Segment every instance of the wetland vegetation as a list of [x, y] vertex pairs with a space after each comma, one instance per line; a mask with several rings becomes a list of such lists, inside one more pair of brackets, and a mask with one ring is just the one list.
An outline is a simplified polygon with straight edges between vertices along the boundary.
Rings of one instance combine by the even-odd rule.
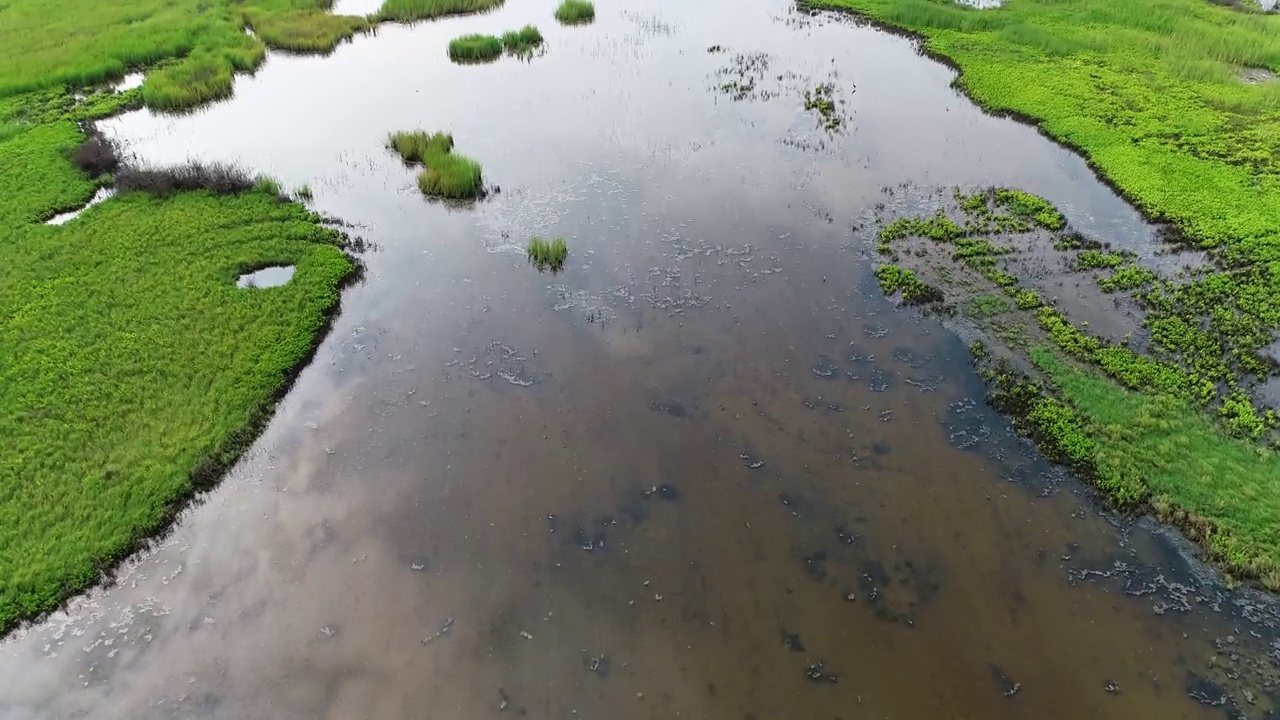
[[556, 238], [552, 240], [547, 240], [541, 237], [535, 236], [529, 242], [526, 248], [526, 254], [529, 261], [540, 271], [550, 271], [554, 273], [562, 270], [568, 254], [567, 242], [562, 238]]
[[520, 29], [506, 32], [500, 37], [491, 35], [475, 34], [464, 35], [454, 39], [449, 43], [448, 51], [451, 61], [462, 63], [491, 61], [502, 55], [504, 51], [518, 57], [529, 57], [544, 42], [543, 38], [539, 30], [534, 25], [527, 25]]
[[567, 25], [588, 23], [594, 20], [595, 12], [593, 3], [588, 0], [563, 0], [555, 12], [555, 18], [560, 22]]
[[465, 200], [478, 198], [484, 194], [481, 165], [474, 160], [452, 152], [453, 140], [451, 135], [443, 132], [429, 133], [423, 131], [395, 132], [389, 138], [389, 147], [399, 154], [406, 164], [422, 164], [424, 168], [417, 177], [418, 187], [424, 195], [453, 200]]
[[[276, 182], [224, 166], [192, 164], [173, 169], [122, 165], [114, 147], [91, 130], [90, 122], [143, 105], [159, 111], [183, 110], [231, 95], [234, 74], [259, 67], [269, 49], [320, 54], [381, 21], [404, 22], [493, 9], [502, 0], [388, 0], [373, 17], [334, 16], [328, 0], [133, 0], [89, 6], [72, 0], [25, 0], [0, 6], [0, 255], [7, 272], [0, 288], [0, 352], [0, 430], [6, 441], [0, 469], [0, 633], [87, 587], [147, 537], [167, 525], [192, 494], [215, 483], [266, 423], [276, 400], [312, 351], [338, 304], [340, 287], [356, 270], [337, 233], [322, 226], [321, 218], [288, 199]], [[447, 153], [426, 171], [425, 189], [452, 198], [479, 188], [479, 165]], [[250, 293], [235, 287], [238, 275], [271, 265], [296, 268], [287, 284]], [[69, 224], [45, 225], [44, 220], [81, 207], [107, 186], [119, 191]], [[140, 88], [115, 92], [104, 84], [139, 69], [147, 72]], [[296, 195], [310, 198], [306, 185]]]

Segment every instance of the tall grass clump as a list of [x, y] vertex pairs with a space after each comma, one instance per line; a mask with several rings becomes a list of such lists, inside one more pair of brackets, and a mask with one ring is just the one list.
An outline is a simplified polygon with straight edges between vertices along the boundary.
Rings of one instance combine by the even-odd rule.
[[555, 18], [564, 25], [588, 23], [594, 20], [595, 14], [593, 3], [586, 0], [564, 0], [555, 11]]
[[449, 199], [473, 199], [483, 195], [483, 180], [481, 165], [476, 160], [452, 153], [453, 140], [451, 135], [443, 132], [429, 133], [421, 131], [393, 133], [389, 138], [389, 147], [398, 153], [407, 164], [421, 164], [425, 167], [419, 174], [417, 180], [419, 188], [425, 195]]
[[540, 271], [558, 272], [562, 270], [568, 253], [567, 244], [563, 238], [556, 238], [549, 241], [539, 236], [535, 236], [530, 239], [526, 249], [527, 259]]
[[426, 157], [451, 152], [454, 143], [451, 135], [443, 132], [429, 133], [419, 131], [405, 132], [394, 132], [389, 139], [389, 146], [400, 155], [403, 161], [410, 164], [423, 162]]
[[519, 57], [528, 56], [545, 41], [538, 28], [532, 25], [527, 25], [519, 30], [504, 33], [501, 40], [502, 44], [506, 51]]
[[455, 62], [482, 62], [495, 59], [502, 54], [504, 47], [503, 41], [494, 35], [471, 34], [458, 37], [450, 41], [448, 48], [448, 56]]
[[450, 153], [432, 156], [425, 159], [426, 168], [416, 177], [419, 188], [425, 195], [458, 200], [473, 199], [482, 194], [482, 172], [480, 164], [476, 161], [467, 157]]
[[409, 22], [446, 16], [479, 13], [491, 10], [501, 5], [504, 0], [386, 0], [375, 17], [384, 21]]

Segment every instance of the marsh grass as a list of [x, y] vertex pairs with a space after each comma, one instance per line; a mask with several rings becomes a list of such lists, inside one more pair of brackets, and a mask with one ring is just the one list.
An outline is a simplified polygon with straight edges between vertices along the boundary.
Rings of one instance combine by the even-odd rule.
[[504, 47], [503, 40], [493, 35], [472, 34], [458, 37], [450, 41], [448, 48], [448, 55], [452, 61], [462, 63], [486, 62], [496, 59], [503, 53]]
[[408, 164], [422, 164], [424, 168], [417, 177], [418, 187], [425, 195], [455, 200], [474, 199], [484, 195], [482, 170], [481, 165], [473, 159], [452, 153], [453, 139], [451, 135], [443, 132], [429, 133], [421, 131], [392, 133], [387, 144]]
[[389, 139], [389, 146], [400, 155], [403, 161], [410, 164], [423, 162], [426, 157], [451, 152], [454, 142], [451, 135], [443, 132], [427, 133], [422, 131], [402, 132], [393, 133]]
[[506, 51], [518, 57], [528, 57], [543, 44], [544, 38], [536, 26], [527, 25], [519, 30], [504, 33], [501, 40]]
[[430, 156], [424, 160], [426, 167], [417, 177], [418, 188], [426, 195], [456, 200], [474, 199], [483, 194], [481, 165], [471, 158], [451, 153]]
[[593, 3], [586, 0], [564, 0], [555, 11], [555, 18], [562, 24], [570, 25], [588, 23], [594, 21], [595, 13]]
[[556, 238], [552, 240], [547, 240], [539, 236], [533, 236], [526, 246], [526, 254], [529, 261], [540, 271], [548, 271], [556, 273], [562, 270], [568, 253], [567, 242], [562, 238]]
[[504, 0], [386, 0], [375, 17], [379, 20], [402, 22], [430, 19], [452, 15], [471, 14], [485, 12], [501, 6]]
[[263, 42], [275, 49], [298, 53], [328, 53], [335, 49], [338, 44], [358, 33], [370, 28], [370, 22], [366, 18], [353, 16], [335, 15], [323, 10], [304, 10], [288, 12], [275, 12], [258, 9], [245, 10], [246, 22]]

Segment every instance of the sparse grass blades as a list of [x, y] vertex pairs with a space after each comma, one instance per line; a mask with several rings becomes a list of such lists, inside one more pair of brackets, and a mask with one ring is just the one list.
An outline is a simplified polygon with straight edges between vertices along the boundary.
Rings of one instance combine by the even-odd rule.
[[451, 135], [443, 132], [429, 133], [421, 131], [397, 132], [390, 135], [389, 140], [389, 147], [399, 154], [405, 163], [421, 163], [428, 157], [451, 152], [454, 143]]
[[502, 37], [502, 46], [509, 52], [518, 57], [527, 57], [543, 44], [544, 40], [538, 28], [532, 25], [527, 25], [519, 30], [506, 32]]
[[448, 54], [451, 60], [462, 63], [487, 62], [496, 59], [503, 53], [504, 43], [502, 39], [491, 35], [471, 34], [458, 37], [450, 41], [448, 48]]
[[456, 200], [473, 199], [478, 197], [483, 193], [482, 172], [480, 164], [473, 159], [451, 153], [434, 155], [425, 159], [426, 169], [418, 175], [417, 182], [420, 190], [426, 195]]
[[567, 242], [562, 238], [556, 238], [550, 241], [535, 235], [529, 242], [526, 249], [527, 258], [540, 271], [558, 272], [562, 270], [568, 253]]
[[486, 12], [501, 5], [504, 0], [386, 0], [375, 17], [380, 20], [402, 22], [430, 19], [451, 15], [459, 15]]
[[594, 20], [595, 12], [593, 3], [586, 0], [564, 0], [555, 11], [555, 17], [560, 23], [568, 25], [588, 23]]

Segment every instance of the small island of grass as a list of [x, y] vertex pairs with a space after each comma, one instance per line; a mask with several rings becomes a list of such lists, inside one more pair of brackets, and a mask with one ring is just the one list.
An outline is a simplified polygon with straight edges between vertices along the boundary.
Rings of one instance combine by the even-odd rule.
[[503, 41], [494, 35], [469, 34], [453, 39], [448, 46], [448, 55], [452, 61], [462, 63], [491, 61], [499, 57], [503, 52]]
[[458, 200], [474, 199], [483, 195], [482, 168], [474, 159], [452, 153], [453, 139], [451, 135], [443, 132], [429, 133], [421, 131], [393, 133], [389, 139], [389, 147], [398, 153], [407, 164], [423, 164], [424, 170], [418, 174], [417, 182], [420, 190], [426, 196]]
[[501, 39], [502, 45], [508, 52], [519, 57], [524, 57], [532, 54], [543, 42], [543, 37], [537, 27], [532, 25], [527, 25], [519, 30], [504, 33]]
[[562, 270], [568, 253], [566, 241], [562, 238], [556, 238], [551, 241], [534, 235], [527, 245], [527, 256], [530, 262], [540, 271], [550, 271], [554, 273]]
[[563, 0], [555, 12], [555, 18], [560, 22], [567, 25], [588, 23], [594, 20], [595, 15], [593, 3], [586, 0]]

